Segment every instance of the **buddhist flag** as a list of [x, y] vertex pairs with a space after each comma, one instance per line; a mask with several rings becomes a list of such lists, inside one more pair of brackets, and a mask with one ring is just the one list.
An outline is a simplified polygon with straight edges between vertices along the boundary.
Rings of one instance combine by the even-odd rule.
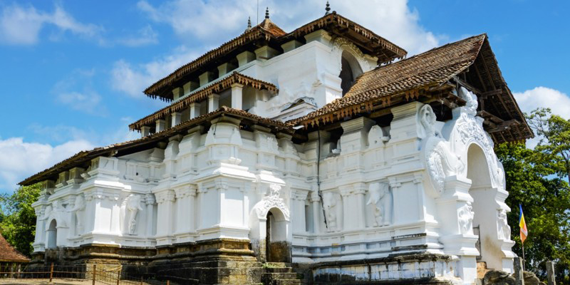
[[523, 212], [522, 207], [523, 206], [519, 205], [520, 211], [520, 218], [519, 222], [520, 232], [520, 237], [522, 244], [525, 241], [528, 235], [528, 230], [526, 225], [524, 216]]

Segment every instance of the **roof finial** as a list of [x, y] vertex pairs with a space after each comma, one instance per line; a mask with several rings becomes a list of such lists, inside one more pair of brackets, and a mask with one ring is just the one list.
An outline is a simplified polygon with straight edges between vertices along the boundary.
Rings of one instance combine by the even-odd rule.
[[250, 30], [252, 27], [251, 21], [251, 17], [248, 17], [248, 22], [246, 31]]
[[326, 11], [325, 15], [328, 15], [329, 14], [331, 9], [330, 6], [329, 1], [327, 1], [325, 11]]
[[269, 19], [269, 9], [267, 6], [265, 14], [265, 19]]

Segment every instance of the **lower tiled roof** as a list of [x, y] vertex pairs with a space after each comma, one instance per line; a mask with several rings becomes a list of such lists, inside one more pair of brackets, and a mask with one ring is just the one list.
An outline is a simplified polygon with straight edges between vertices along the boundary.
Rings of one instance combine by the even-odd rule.
[[173, 136], [180, 134], [186, 134], [186, 131], [204, 122], [208, 122], [217, 117], [226, 115], [235, 117], [250, 121], [257, 124], [271, 128], [278, 131], [289, 133], [293, 132], [291, 126], [283, 122], [261, 117], [244, 111], [223, 106], [220, 109], [184, 122], [176, 126], [154, 134], [138, 139], [97, 148], [87, 151], [82, 151], [67, 159], [49, 168], [30, 177], [19, 183], [19, 185], [31, 185], [46, 180], [56, 180], [59, 173], [84, 164], [93, 159], [100, 156], [113, 156], [121, 151], [127, 151], [130, 149], [136, 149], [155, 144], [160, 141], [164, 141]]

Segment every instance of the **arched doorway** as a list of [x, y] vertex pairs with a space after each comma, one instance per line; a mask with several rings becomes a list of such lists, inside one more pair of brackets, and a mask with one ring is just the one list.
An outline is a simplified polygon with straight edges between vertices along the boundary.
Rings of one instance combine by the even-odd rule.
[[487, 157], [484, 151], [479, 145], [473, 143], [468, 147], [467, 156], [467, 176], [472, 182], [469, 193], [473, 199], [472, 205], [474, 234], [479, 236], [477, 247], [480, 253], [478, 260], [486, 262], [488, 267], [500, 270], [503, 270], [503, 258], [505, 257], [501, 248], [503, 242], [499, 240], [497, 231], [498, 213], [501, 209], [501, 205], [497, 202], [497, 189], [493, 188], [491, 180], [491, 172]]
[[290, 248], [291, 246], [287, 240], [287, 221], [283, 213], [277, 208], [273, 208], [268, 211], [266, 218], [266, 235], [265, 239], [266, 249], [266, 258], [268, 262], [291, 262], [291, 252]]
[[362, 69], [359, 64], [357, 59], [350, 53], [346, 51], [343, 51], [341, 61], [341, 71], [339, 75], [341, 79], [341, 87], [343, 96], [348, 92], [354, 83], [357, 77], [362, 74]]
[[47, 248], [49, 249], [53, 249], [57, 248], [57, 223], [55, 219], [53, 219], [50, 223], [47, 232]]

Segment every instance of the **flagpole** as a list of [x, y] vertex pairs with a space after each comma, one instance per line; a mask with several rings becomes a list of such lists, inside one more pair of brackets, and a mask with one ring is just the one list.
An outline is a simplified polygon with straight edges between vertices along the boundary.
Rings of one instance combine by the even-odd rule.
[[525, 263], [526, 259], [525, 258], [524, 243], [525, 242], [520, 243], [522, 244], [522, 250], [523, 258], [522, 269], [524, 272]]

